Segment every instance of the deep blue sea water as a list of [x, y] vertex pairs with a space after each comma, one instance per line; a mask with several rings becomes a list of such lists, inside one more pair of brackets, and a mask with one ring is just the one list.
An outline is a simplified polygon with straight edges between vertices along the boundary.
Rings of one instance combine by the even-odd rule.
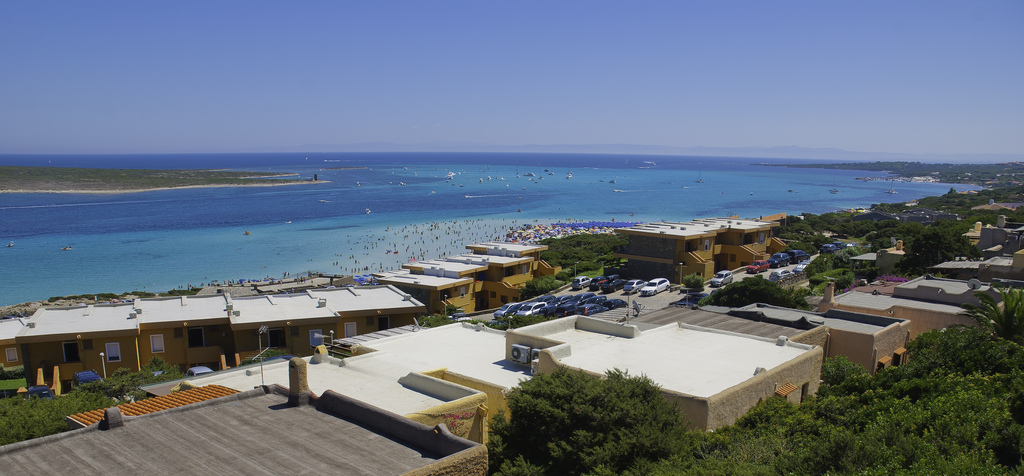
[[[884, 181], [859, 181], [854, 178], [882, 174], [868, 172], [770, 167], [751, 164], [812, 162], [804, 160], [703, 157], [566, 154], [466, 153], [294, 153], [286, 154], [88, 155], [0, 155], [0, 165], [170, 169], [199, 168], [297, 173], [304, 179], [317, 174], [322, 183], [272, 187], [203, 188], [119, 194], [0, 194], [0, 244], [15, 243], [13, 247], [0, 247], [0, 306], [61, 295], [139, 290], [161, 292], [181, 286], [244, 278], [279, 277], [308, 271], [343, 272], [365, 266], [396, 268], [411, 256], [434, 258], [464, 250], [465, 244], [497, 238], [507, 226], [567, 220], [678, 221], [717, 216], [757, 217], [777, 213], [819, 213], [889, 201], [904, 201], [948, 192], [950, 184], [895, 183], [898, 195], [885, 194], [892, 184]], [[435, 230], [426, 230], [431, 222], [444, 222]]]

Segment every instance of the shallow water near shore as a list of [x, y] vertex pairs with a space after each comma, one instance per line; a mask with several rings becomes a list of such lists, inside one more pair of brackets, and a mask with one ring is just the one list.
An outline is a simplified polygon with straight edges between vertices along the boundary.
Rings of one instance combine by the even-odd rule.
[[[527, 224], [574, 220], [627, 221], [678, 221], [717, 216], [756, 217], [778, 213], [820, 213], [882, 202], [905, 201], [948, 192], [950, 184], [862, 181], [855, 178], [883, 176], [869, 172], [758, 166], [754, 163], [807, 163], [797, 159], [772, 159], [566, 154], [320, 153], [312, 154], [212, 154], [113, 156], [0, 156], [0, 165], [23, 165], [118, 168], [215, 168], [292, 173], [311, 179], [315, 173], [320, 183], [271, 187], [200, 188], [117, 194], [0, 194], [0, 244], [14, 242], [14, 247], [0, 247], [0, 268], [6, 272], [0, 288], [0, 306], [62, 295], [141, 290], [156, 292], [218, 280], [254, 279], [315, 271], [348, 274], [395, 269], [412, 259], [429, 259], [464, 252], [467, 244], [501, 238], [507, 229]], [[957, 190], [979, 188], [955, 184]]]

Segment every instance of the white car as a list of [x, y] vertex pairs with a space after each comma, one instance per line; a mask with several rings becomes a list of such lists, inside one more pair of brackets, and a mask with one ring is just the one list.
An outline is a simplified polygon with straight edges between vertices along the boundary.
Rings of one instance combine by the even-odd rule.
[[810, 260], [806, 260], [802, 261], [793, 268], [793, 273], [803, 273], [806, 267], [810, 264]]
[[717, 273], [710, 281], [709, 285], [712, 287], [720, 287], [733, 282], [734, 277], [732, 272], [727, 270], [722, 270]]
[[647, 281], [636, 279], [628, 281], [623, 288], [623, 294], [630, 294], [635, 293], [640, 291], [640, 289], [647, 285]]
[[592, 278], [584, 275], [575, 277], [571, 284], [571, 288], [574, 290], [579, 290], [588, 287], [590, 283]]
[[781, 269], [772, 272], [768, 280], [772, 282], [777, 282], [789, 277], [795, 274], [791, 271], [786, 269]]
[[656, 279], [649, 281], [646, 286], [642, 287], [640, 291], [640, 296], [652, 296], [668, 289], [670, 284], [668, 279], [664, 278], [656, 278]]
[[530, 316], [536, 314], [539, 310], [547, 305], [546, 303], [542, 302], [531, 302], [524, 305], [518, 309], [515, 313], [515, 315], [520, 316]]

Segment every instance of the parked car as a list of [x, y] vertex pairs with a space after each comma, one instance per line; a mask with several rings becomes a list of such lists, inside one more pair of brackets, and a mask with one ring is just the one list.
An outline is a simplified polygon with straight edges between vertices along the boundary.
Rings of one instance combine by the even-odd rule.
[[652, 296], [668, 289], [670, 284], [667, 278], [656, 278], [656, 279], [649, 281], [647, 285], [641, 288], [640, 295], [643, 296]]
[[600, 304], [607, 300], [607, 296], [595, 296], [582, 301], [580, 301], [580, 305], [593, 304]]
[[593, 278], [590, 282], [588, 287], [590, 291], [598, 291], [601, 285], [608, 281], [608, 277], [604, 276], [598, 276]]
[[770, 268], [777, 268], [787, 266], [790, 264], [790, 258], [788, 254], [779, 252], [773, 255], [767, 260]]
[[539, 302], [549, 303], [555, 300], [557, 296], [551, 295], [546, 295], [535, 298], [534, 301]]
[[518, 309], [515, 313], [515, 315], [522, 316], [528, 316], [533, 315], [540, 309], [546, 306], [546, 303], [540, 302], [531, 301], [526, 303]]
[[552, 312], [551, 316], [560, 317], [568, 316], [574, 314], [576, 309], [578, 306], [577, 301], [573, 300], [562, 303], [556, 306]]
[[805, 260], [809, 259], [811, 257], [805, 251], [797, 249], [786, 251], [786, 253], [790, 255], [790, 263], [798, 263]]
[[561, 304], [566, 302], [569, 301], [577, 299], [576, 295], [571, 294], [567, 294], [567, 295], [558, 296], [553, 302], [557, 304]]
[[733, 282], [734, 278], [732, 272], [728, 270], [721, 270], [711, 279], [709, 285], [712, 287], [720, 287]]
[[748, 265], [746, 269], [748, 274], [755, 274], [766, 271], [768, 270], [770, 266], [768, 260], [755, 260], [752, 264]]
[[835, 244], [830, 243], [822, 245], [819, 249], [819, 252], [823, 254], [829, 254], [833, 253], [838, 250], [838, 249]]
[[611, 280], [601, 285], [601, 291], [605, 293], [611, 293], [624, 287], [625, 281], [621, 279], [614, 279], [616, 280]]
[[73, 373], [73, 382], [75, 386], [91, 382], [98, 381], [103, 381], [102, 377], [94, 370], [87, 370]]
[[669, 304], [675, 306], [689, 307], [695, 305], [697, 305], [700, 300], [709, 295], [710, 294], [698, 292], [691, 292], [686, 294], [683, 298]]
[[769, 277], [769, 281], [773, 282], [777, 282], [782, 280], [794, 274], [792, 271], [784, 269], [773, 271]]
[[537, 315], [542, 315], [547, 317], [551, 317], [556, 315], [557, 310], [560, 304], [552, 302], [553, 303], [548, 303], [543, 307], [539, 309], [534, 313]]
[[493, 313], [493, 318], [501, 318], [507, 316], [513, 315], [524, 303], [507, 303]]
[[29, 387], [25, 397], [27, 399], [35, 397], [44, 399], [53, 400], [54, 396], [50, 388], [45, 385], [37, 385]]
[[591, 298], [597, 296], [595, 293], [591, 292], [587, 292], [585, 293], [581, 293], [577, 295], [577, 302], [581, 302]]
[[214, 372], [213, 370], [208, 367], [204, 366], [195, 366], [188, 369], [186, 373], [187, 376], [192, 377]]
[[642, 287], [646, 286], [647, 282], [643, 280], [635, 279], [630, 280], [624, 284], [623, 289], [624, 294], [630, 294], [638, 292]]
[[601, 303], [606, 309], [612, 309], [621, 308], [627, 306], [627, 302], [621, 299], [609, 299]]
[[608, 310], [603, 306], [599, 304], [587, 304], [585, 305], [581, 305], [576, 308], [575, 314], [587, 316], [595, 314]]
[[571, 288], [574, 290], [579, 290], [583, 289], [589, 285], [591, 281], [590, 277], [583, 275], [575, 277], [571, 284]]
[[792, 269], [793, 273], [803, 273], [806, 267], [810, 264], [810, 260], [804, 260], [799, 263]]

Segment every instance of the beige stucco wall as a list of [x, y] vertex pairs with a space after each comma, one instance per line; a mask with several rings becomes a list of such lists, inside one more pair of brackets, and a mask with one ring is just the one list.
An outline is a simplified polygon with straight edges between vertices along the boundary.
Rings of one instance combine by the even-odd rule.
[[[820, 375], [823, 352], [822, 347], [815, 347], [783, 365], [766, 371], [742, 383], [708, 398], [708, 414], [705, 429], [716, 429], [733, 423], [758, 403], [773, 396], [777, 388], [787, 383], [792, 383], [798, 388], [787, 397], [790, 402], [799, 403], [803, 396], [815, 394], [819, 387]], [[803, 393], [803, 385], [807, 385], [807, 393]]]
[[791, 342], [817, 346], [824, 348], [826, 345], [828, 338], [828, 328], [824, 326], [819, 326], [789, 338]]
[[867, 371], [873, 374], [875, 366], [875, 336], [873, 335], [839, 329], [830, 329], [828, 344], [826, 348], [826, 357], [834, 357], [838, 355], [844, 355], [852, 361], [860, 365]]

